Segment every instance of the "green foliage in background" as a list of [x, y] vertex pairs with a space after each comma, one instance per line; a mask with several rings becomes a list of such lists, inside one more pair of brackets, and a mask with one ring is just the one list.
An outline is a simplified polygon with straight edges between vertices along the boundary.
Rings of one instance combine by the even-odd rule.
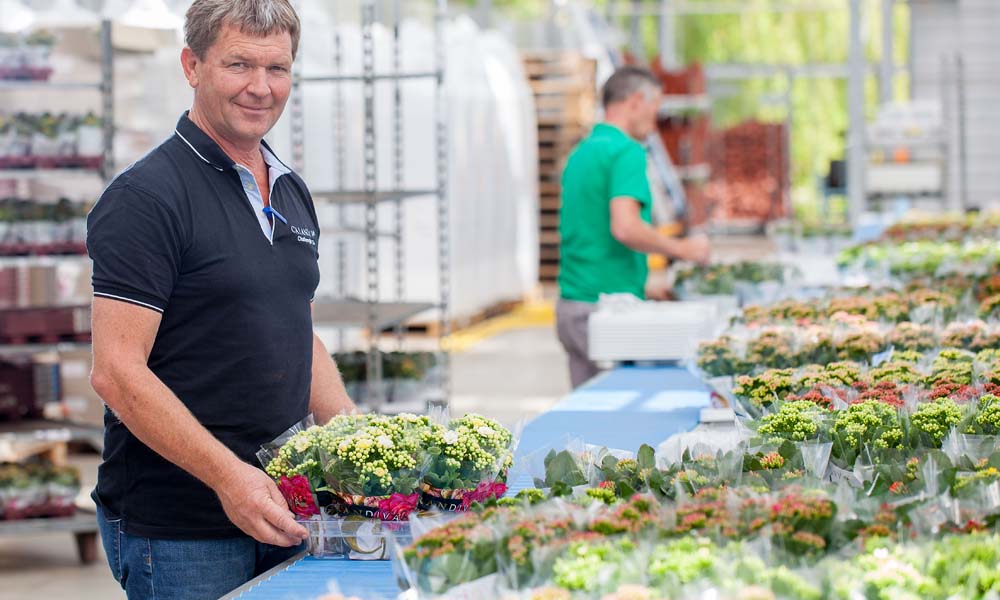
[[[792, 81], [784, 75], [739, 81], [716, 82], [712, 91], [723, 90], [724, 96], [717, 99], [713, 107], [714, 127], [727, 127], [752, 118], [768, 121], [784, 121], [792, 114], [792, 167], [793, 196], [804, 220], [817, 219], [818, 179], [826, 174], [830, 160], [843, 157], [848, 117], [845, 79], [801, 78]], [[819, 64], [845, 64], [848, 56], [849, 11], [846, 0], [835, 10], [798, 12], [772, 12], [767, 9], [778, 3], [785, 6], [796, 0], [741, 0], [742, 5], [758, 7], [762, 10], [733, 14], [684, 15], [677, 18], [676, 31], [679, 57], [685, 63], [757, 63], [789, 65]], [[877, 65], [882, 53], [881, 26], [881, 0], [863, 0], [863, 40], [868, 61]], [[544, 18], [550, 4], [548, 0], [493, 0], [494, 10], [510, 18], [531, 19]], [[897, 3], [894, 16], [895, 32], [893, 50], [896, 64], [906, 64], [909, 40], [909, 12], [905, 3]], [[643, 17], [640, 22], [643, 45], [649, 58], [658, 54], [658, 21], [656, 17]], [[877, 107], [878, 81], [872, 74], [866, 84], [867, 112], [870, 118]], [[906, 74], [897, 75], [894, 84], [896, 100], [907, 99], [909, 86]], [[617, 24], [626, 35], [631, 31], [631, 20], [623, 17]], [[606, 0], [592, 0], [599, 15], [605, 15]], [[803, 7], [815, 7], [819, 0], [797, 0]], [[641, 4], [651, 8], [659, 5], [659, 0], [642, 0]], [[628, 7], [632, 0], [616, 0], [617, 7]], [[464, 0], [459, 3], [475, 8], [477, 0]]]

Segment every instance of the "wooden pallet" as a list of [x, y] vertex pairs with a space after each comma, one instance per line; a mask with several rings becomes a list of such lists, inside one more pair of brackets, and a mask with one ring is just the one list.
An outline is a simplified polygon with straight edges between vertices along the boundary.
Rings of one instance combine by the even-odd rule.
[[67, 464], [68, 446], [67, 441], [26, 440], [18, 439], [8, 440], [0, 437], [0, 462], [20, 463], [30, 458], [39, 457], [46, 459], [54, 465], [61, 466]]
[[556, 263], [543, 263], [539, 265], [539, 279], [544, 282], [554, 282], [558, 278], [559, 272], [559, 265], [557, 261]]
[[559, 224], [559, 216], [558, 211], [554, 212], [540, 212], [539, 217], [539, 224], [542, 231], [557, 231]]
[[540, 51], [524, 54], [523, 60], [535, 100], [538, 135], [539, 215], [539, 280], [546, 282], [554, 281], [559, 271], [559, 214], [561, 203], [561, 178], [566, 159], [574, 147], [586, 134], [593, 122], [596, 111], [596, 63], [577, 53], [561, 51]]
[[552, 181], [547, 180], [540, 177], [539, 190], [540, 195], [545, 196], [559, 196], [561, 192], [561, 185], [559, 181], [560, 180]]
[[541, 245], [551, 245], [558, 246], [560, 242], [560, 235], [558, 231], [544, 230], [540, 232], [539, 240]]
[[539, 208], [543, 210], [558, 211], [561, 207], [561, 197], [556, 195], [545, 195], [540, 198], [539, 203]]
[[[452, 333], [481, 323], [489, 319], [508, 314], [523, 304], [523, 300], [507, 300], [498, 302], [467, 316], [454, 318], [449, 321], [449, 328]], [[407, 333], [437, 337], [441, 332], [441, 324], [438, 320], [429, 322], [412, 322], [407, 324], [405, 329]]]
[[554, 262], [559, 260], [560, 254], [560, 250], [558, 245], [549, 245], [541, 244], [539, 251], [540, 260]]

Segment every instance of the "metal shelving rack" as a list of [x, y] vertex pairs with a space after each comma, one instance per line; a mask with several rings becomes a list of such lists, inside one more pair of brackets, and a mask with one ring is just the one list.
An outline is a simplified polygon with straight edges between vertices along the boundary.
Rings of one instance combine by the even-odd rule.
[[110, 20], [102, 20], [100, 29], [101, 80], [97, 82], [62, 82], [7, 80], [0, 80], [0, 90], [14, 90], [21, 89], [54, 91], [97, 90], [101, 95], [102, 110], [101, 108], [103, 141], [101, 165], [99, 169], [83, 169], [79, 168], [55, 169], [0, 169], [0, 179], [15, 179], [42, 178], [63, 174], [84, 174], [93, 172], [99, 175], [106, 183], [114, 173], [113, 163], [114, 106], [113, 101], [113, 67], [112, 24]]
[[[340, 186], [345, 181], [343, 82], [361, 82], [364, 100], [363, 169], [363, 188], [313, 192], [314, 202], [338, 205], [338, 223], [336, 229], [325, 232], [339, 235], [337, 246], [337, 297], [333, 299], [316, 298], [314, 310], [314, 325], [340, 328], [363, 327], [368, 331], [367, 364], [367, 398], [355, 398], [373, 411], [381, 410], [386, 399], [383, 382], [380, 337], [382, 332], [395, 329], [399, 338], [404, 322], [430, 309], [439, 309], [437, 376], [425, 399], [427, 407], [438, 406], [447, 407], [450, 390], [450, 368], [443, 342], [448, 333], [450, 288], [449, 208], [447, 201], [447, 118], [444, 108], [444, 47], [443, 32], [448, 0], [434, 0], [435, 70], [428, 72], [402, 72], [401, 67], [400, 42], [401, 0], [393, 1], [392, 73], [375, 73], [373, 28], [376, 22], [376, 0], [361, 0], [362, 71], [355, 74], [344, 74], [342, 44], [339, 34], [335, 34], [333, 64], [335, 73], [318, 76], [303, 76], [300, 70], [295, 72], [291, 110], [292, 155], [296, 168], [302, 170], [304, 162], [305, 117], [301, 99], [303, 85], [311, 83], [334, 83], [335, 172]], [[436, 196], [437, 227], [439, 232], [438, 265], [440, 296], [436, 302], [406, 302], [405, 295], [403, 233], [404, 199], [429, 195]], [[435, 82], [435, 121], [436, 189], [403, 189], [402, 81], [429, 80]], [[390, 82], [393, 88], [392, 156], [394, 188], [388, 191], [377, 187], [375, 100], [375, 82]], [[363, 235], [365, 260], [365, 298], [347, 298], [345, 235]], [[379, 284], [379, 240], [385, 238], [392, 240], [394, 250], [395, 288], [393, 301], [384, 301]], [[394, 223], [390, 229], [379, 228], [378, 209], [383, 202], [394, 205]], [[363, 205], [365, 222], [360, 226], [346, 222], [347, 205]]]
[[[0, 80], [0, 90], [13, 90], [24, 89], [42, 91], [81, 91], [94, 90], [101, 94], [102, 150], [100, 166], [96, 168], [52, 168], [0, 169], [0, 180], [50, 179], [56, 177], [76, 177], [93, 175], [106, 185], [115, 173], [113, 155], [114, 119], [114, 97], [112, 24], [111, 20], [102, 20], [99, 30], [101, 80], [97, 82], [65, 81], [36, 81]], [[67, 342], [52, 344], [0, 344], [0, 355], [33, 354], [43, 352], [57, 352], [70, 351], [89, 346], [88, 342]], [[43, 259], [85, 259], [87, 256], [67, 255], [38, 256]], [[29, 255], [28, 260], [37, 258]]]

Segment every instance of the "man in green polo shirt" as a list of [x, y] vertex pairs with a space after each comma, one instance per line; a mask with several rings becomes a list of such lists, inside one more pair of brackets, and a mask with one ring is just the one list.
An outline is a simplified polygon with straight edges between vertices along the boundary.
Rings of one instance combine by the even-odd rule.
[[601, 294], [628, 293], [640, 298], [662, 299], [664, 291], [647, 293], [647, 253], [661, 254], [674, 259], [706, 262], [710, 253], [707, 239], [701, 236], [683, 239], [665, 237], [651, 226], [652, 198], [647, 177], [647, 156], [642, 142], [655, 130], [657, 113], [662, 100], [659, 81], [647, 70], [635, 67], [623, 67], [615, 72], [604, 85], [602, 96], [605, 118], [571, 153], [562, 176], [562, 203], [560, 217], [560, 297], [557, 307], [557, 331], [561, 342], [568, 354], [572, 386], [577, 387], [597, 374], [598, 370], [588, 357], [587, 322]]

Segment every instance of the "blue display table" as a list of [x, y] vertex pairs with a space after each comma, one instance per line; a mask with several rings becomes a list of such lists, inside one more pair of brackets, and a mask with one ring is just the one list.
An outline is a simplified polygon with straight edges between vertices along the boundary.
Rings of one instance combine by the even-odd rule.
[[[562, 449], [569, 440], [580, 440], [589, 444], [634, 451], [643, 443], [656, 445], [675, 433], [688, 431], [698, 424], [699, 410], [710, 405], [709, 391], [702, 382], [688, 371], [677, 367], [621, 367], [603, 374], [569, 395], [550, 410], [528, 423], [523, 430], [517, 458], [543, 457], [549, 449]], [[320, 560], [309, 557], [296, 557], [235, 591], [227, 597], [251, 600], [311, 600], [326, 592], [331, 581], [335, 582], [341, 593], [367, 599], [394, 598], [400, 592], [389, 561]], [[530, 485], [530, 478], [521, 477], [511, 483], [511, 493]]]

